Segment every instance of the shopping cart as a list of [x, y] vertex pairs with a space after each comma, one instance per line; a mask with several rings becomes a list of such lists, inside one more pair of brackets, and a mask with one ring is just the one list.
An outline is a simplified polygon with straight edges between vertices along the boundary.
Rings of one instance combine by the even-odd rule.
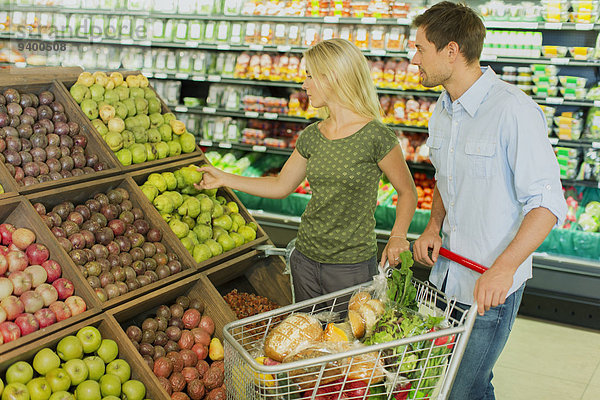
[[[344, 351], [277, 365], [264, 365], [256, 359], [261, 355], [266, 336], [282, 320], [293, 313], [304, 312], [314, 315], [338, 315], [332, 322], [341, 322], [342, 317], [333, 311], [342, 307], [346, 310], [349, 296], [358, 290], [373, 291], [373, 283], [363, 284], [230, 323], [224, 327], [225, 351], [225, 380], [228, 398], [232, 400], [269, 399], [314, 399], [323, 400], [346, 399], [446, 399], [449, 393], [473, 326], [477, 311], [476, 304], [467, 310], [459, 307], [454, 299], [449, 299], [440, 291], [426, 283], [411, 279], [417, 291], [416, 299], [421, 314], [443, 316], [445, 324], [442, 328], [384, 343], [368, 346], [354, 347]], [[353, 379], [351, 371], [362, 370], [361, 379]], [[458, 259], [454, 260], [470, 268]]]

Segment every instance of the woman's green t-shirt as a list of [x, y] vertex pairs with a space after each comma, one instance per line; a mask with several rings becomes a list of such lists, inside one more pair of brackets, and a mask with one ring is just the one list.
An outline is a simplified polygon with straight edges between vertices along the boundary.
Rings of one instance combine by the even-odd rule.
[[357, 263], [370, 259], [377, 254], [376, 234], [374, 230], [376, 222], [374, 216], [377, 198], [378, 185], [382, 172], [377, 164], [399, 143], [393, 131], [379, 121], [373, 120], [352, 135], [341, 139], [329, 140], [320, 131], [316, 123], [310, 125], [300, 134], [296, 144], [296, 149], [307, 161], [307, 176], [312, 192], [312, 196], [301, 218], [296, 247], [300, 252], [317, 262], [336, 264]]

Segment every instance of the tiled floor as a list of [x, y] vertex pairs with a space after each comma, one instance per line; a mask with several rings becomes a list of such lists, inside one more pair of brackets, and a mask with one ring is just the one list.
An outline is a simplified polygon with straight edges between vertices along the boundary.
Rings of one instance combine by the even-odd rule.
[[506, 347], [495, 367], [493, 381], [497, 400], [600, 400], [600, 331], [552, 323], [547, 321], [523, 317], [518, 317]]

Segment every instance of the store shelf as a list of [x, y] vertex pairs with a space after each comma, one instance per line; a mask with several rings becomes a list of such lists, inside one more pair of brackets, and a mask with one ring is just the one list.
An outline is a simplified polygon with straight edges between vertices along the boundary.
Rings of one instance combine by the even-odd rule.
[[[279, 121], [308, 124], [319, 120], [315, 118], [309, 119], [301, 117], [290, 116], [282, 114], [263, 112], [232, 110], [220, 109], [212, 107], [188, 107], [180, 105], [172, 107], [175, 112], [186, 113], [191, 113], [203, 115], [209, 115], [229, 117]], [[418, 132], [427, 133], [428, 131], [427, 127], [420, 127], [396, 124], [388, 124], [388, 127], [400, 129], [410, 132]]]
[[572, 186], [579, 186], [596, 188], [600, 188], [600, 182], [594, 181], [570, 180], [572, 179], [561, 179], [563, 186], [563, 187]]
[[579, 148], [589, 148], [600, 149], [600, 141], [595, 141], [582, 139], [578, 140], [563, 140], [556, 138], [549, 138], [550, 143], [554, 146], [570, 147]]

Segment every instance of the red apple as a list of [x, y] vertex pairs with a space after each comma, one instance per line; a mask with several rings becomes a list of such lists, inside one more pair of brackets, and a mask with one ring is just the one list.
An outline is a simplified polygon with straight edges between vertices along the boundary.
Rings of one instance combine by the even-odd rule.
[[42, 308], [34, 313], [34, 316], [38, 322], [40, 329], [42, 329], [57, 322], [57, 319], [55, 314], [51, 309], [47, 308]]
[[8, 320], [13, 320], [20, 314], [24, 312], [24, 306], [22, 302], [18, 297], [14, 296], [9, 296], [0, 302], [0, 307], [2, 307], [6, 313]]
[[65, 303], [69, 308], [73, 316], [83, 313], [86, 309], [86, 304], [84, 300], [80, 297], [78, 296], [71, 296], [65, 300]]
[[3, 277], [0, 277], [0, 301], [9, 296], [13, 293], [13, 284], [11, 280], [7, 278]]
[[4, 254], [0, 254], [0, 275], [4, 275], [7, 272], [8, 268], [8, 262], [5, 255]]
[[61, 267], [59, 263], [53, 260], [46, 260], [40, 265], [46, 270], [47, 276], [47, 283], [51, 283], [55, 281], [57, 279], [61, 277], [62, 271]]
[[39, 329], [39, 323], [31, 313], [25, 313], [20, 315], [15, 319], [15, 323], [19, 328], [21, 332], [21, 336], [24, 336], [36, 331]]
[[42, 244], [35, 243], [30, 245], [26, 248], [26, 254], [28, 258], [30, 264], [35, 264], [39, 265], [48, 260], [49, 256], [49, 251], [46, 246]]
[[47, 278], [47, 273], [45, 269], [40, 265], [31, 265], [24, 270], [25, 273], [30, 275], [32, 279], [32, 287], [35, 288], [42, 284], [46, 282]]
[[19, 327], [14, 322], [6, 321], [1, 323], [0, 324], [0, 333], [3, 338], [3, 342], [6, 343], [17, 339], [21, 336], [21, 332]]
[[[17, 228], [12, 234], [12, 244], [16, 245], [20, 250], [24, 250], [30, 245], [35, 242], [36, 236], [34, 232], [29, 229], [25, 228]], [[9, 243], [5, 243], [8, 245]]]
[[14, 251], [10, 251], [6, 256], [8, 264], [8, 271], [12, 273], [12, 272], [23, 271], [29, 265], [27, 255], [23, 252], [19, 250]]
[[[6, 321], [7, 317], [6, 311], [1, 307], [0, 308], [0, 323]], [[0, 333], [0, 338], [2, 338], [2, 336]], [[0, 339], [0, 344], [2, 343]]]
[[0, 246], [0, 254], [4, 255], [5, 257], [8, 253], [8, 251], [9, 251], [7, 246], [1, 245]]
[[31, 289], [32, 283], [31, 276], [22, 271], [17, 272], [13, 272], [9, 275], [9, 279], [13, 282], [13, 293], [15, 296], [19, 296], [25, 292]]
[[21, 302], [22, 301], [26, 313], [30, 313], [32, 314], [39, 310], [43, 308], [44, 304], [44, 299], [40, 294], [32, 290], [24, 292], [20, 297]]
[[73, 295], [74, 291], [74, 287], [73, 283], [69, 280], [65, 278], [60, 278], [55, 280], [52, 284], [57, 291], [60, 300], [64, 300], [69, 297]]
[[47, 283], [43, 283], [34, 290], [41, 295], [44, 301], [44, 306], [48, 307], [48, 306], [58, 300], [58, 293], [56, 289], [51, 285]]
[[66, 319], [71, 317], [71, 311], [67, 305], [63, 302], [61, 301], [57, 301], [51, 304], [50, 303], [49, 309], [53, 311], [55, 313], [57, 321], [59, 322]]
[[17, 229], [11, 224], [5, 223], [1, 224], [0, 225], [0, 236], [2, 240], [2, 244], [7, 246], [12, 243], [12, 236], [13, 232]]

